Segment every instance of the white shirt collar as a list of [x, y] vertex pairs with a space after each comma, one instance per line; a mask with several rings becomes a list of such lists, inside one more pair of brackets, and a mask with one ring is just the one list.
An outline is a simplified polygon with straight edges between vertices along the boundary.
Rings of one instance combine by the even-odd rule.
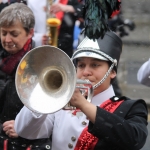
[[115, 95], [112, 85], [110, 85], [109, 88], [102, 92], [98, 94], [92, 98], [92, 102], [91, 103], [97, 106], [99, 106], [105, 101], [109, 99], [114, 96], [115, 96]]

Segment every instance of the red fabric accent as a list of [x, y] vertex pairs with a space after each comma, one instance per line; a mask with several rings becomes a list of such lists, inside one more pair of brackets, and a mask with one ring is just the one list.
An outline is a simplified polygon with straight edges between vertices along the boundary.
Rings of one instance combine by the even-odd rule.
[[25, 54], [30, 50], [32, 45], [31, 44], [32, 39], [29, 39], [24, 46], [23, 49], [16, 53], [8, 56], [3, 59], [1, 64], [0, 65], [0, 69], [6, 73], [10, 75], [13, 73], [14, 69], [16, 69], [17, 66], [20, 61]]
[[9, 150], [7, 149], [8, 147], [8, 139], [6, 139], [5, 141], [4, 139], [4, 146], [3, 144], [4, 148], [3, 150]]
[[[110, 18], [112, 18], [120, 13], [120, 10], [115, 10], [117, 11], [113, 11]], [[121, 2], [121, 0], [118, 0], [118, 2]]]
[[98, 141], [98, 138], [94, 136], [90, 133], [87, 131], [87, 126], [82, 132], [79, 138], [78, 137], [78, 141], [74, 150], [93, 150], [95, 146]]
[[30, 146], [25, 150], [31, 150], [32, 148], [32, 146]]
[[[99, 139], [90, 133], [88, 131], [88, 127], [86, 127], [82, 132], [77, 142], [76, 146], [74, 150], [93, 150], [95, 146]], [[119, 106], [123, 101], [123, 100], [121, 101], [113, 102], [110, 100], [105, 101], [102, 105], [99, 106], [102, 108], [111, 113], [113, 113]]]
[[72, 114], [75, 115], [76, 115], [77, 112], [81, 112], [81, 110], [79, 109], [75, 109]]
[[[4, 141], [4, 146], [3, 144], [4, 148], [3, 150], [8, 150], [8, 139], [7, 139], [5, 140]], [[32, 146], [30, 146], [25, 150], [31, 150]]]
[[123, 101], [119, 101], [113, 102], [110, 100], [105, 101], [104, 103], [102, 103], [100, 107], [111, 113], [113, 113], [119, 106]]
[[[63, 19], [64, 13], [65, 12], [60, 12], [56, 13], [56, 18], [60, 19], [61, 21]], [[66, 5], [67, 5], [68, 1], [69, 0], [59, 0], [59, 3]]]
[[111, 18], [112, 18], [120, 13], [120, 10], [115, 10], [117, 11], [113, 11], [112, 15], [111, 13]]

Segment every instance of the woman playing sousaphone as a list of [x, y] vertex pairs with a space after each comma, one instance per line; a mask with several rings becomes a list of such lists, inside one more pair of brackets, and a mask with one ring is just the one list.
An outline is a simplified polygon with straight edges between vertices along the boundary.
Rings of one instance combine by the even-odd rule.
[[[138, 150], [142, 148], [145, 142], [148, 133], [146, 128], [147, 122], [147, 109], [146, 104], [143, 99], [137, 100], [132, 100], [126, 97], [116, 97], [111, 84], [117, 73], [117, 68], [119, 63], [119, 59], [122, 51], [122, 41], [115, 33], [109, 30], [105, 21], [109, 16], [107, 16], [107, 8], [111, 11], [110, 15], [116, 7], [114, 4], [115, 0], [104, 0], [94, 1], [86, 0], [85, 10], [87, 15], [85, 20], [86, 22], [85, 32], [86, 36], [80, 43], [72, 57], [72, 59], [76, 67], [77, 73], [77, 78], [85, 80], [89, 80], [92, 84], [94, 89], [94, 95], [90, 104], [81, 93], [79, 89], [76, 89], [70, 100], [71, 105], [77, 107], [77, 110], [60, 110], [51, 114], [38, 114], [31, 111], [25, 106], [23, 108], [17, 116], [15, 122], [15, 131], [22, 137], [30, 139], [37, 139], [46, 138], [52, 135], [52, 150], [67, 150], [71, 149], [78, 150]], [[96, 20], [100, 18], [98, 11], [101, 11], [101, 20]], [[97, 29], [96, 23], [99, 23], [101, 28]], [[94, 20], [92, 25], [90, 18], [94, 17]], [[96, 27], [92, 31], [92, 27]], [[87, 24], [88, 20], [90, 24]]]

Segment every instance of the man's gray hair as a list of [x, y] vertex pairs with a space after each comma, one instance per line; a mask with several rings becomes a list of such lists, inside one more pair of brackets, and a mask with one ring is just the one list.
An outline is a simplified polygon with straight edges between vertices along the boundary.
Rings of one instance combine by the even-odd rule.
[[34, 28], [35, 22], [34, 14], [33, 13], [31, 9], [26, 5], [22, 3], [14, 3], [6, 7], [1, 11], [0, 16], [0, 27], [11, 27], [9, 26], [14, 25], [19, 21], [21, 24], [22, 22], [22, 25], [26, 31], [27, 32], [29, 32], [31, 28]]

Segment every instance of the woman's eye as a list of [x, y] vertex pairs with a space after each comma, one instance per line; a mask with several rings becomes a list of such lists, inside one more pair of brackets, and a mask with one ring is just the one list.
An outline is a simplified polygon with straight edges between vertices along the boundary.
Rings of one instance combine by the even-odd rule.
[[77, 68], [78, 67], [79, 68], [83, 68], [84, 66], [84, 64], [78, 64]]
[[6, 36], [7, 33], [6, 32], [2, 32], [2, 35], [5, 36]]
[[12, 37], [16, 37], [20, 34], [18, 32], [14, 31], [9, 33], [11, 34]]
[[6, 33], [1, 34], [4, 36], [6, 36]]
[[12, 34], [13, 37], [17, 37], [19, 35], [17, 34]]
[[92, 64], [92, 67], [96, 67], [100, 66], [100, 64]]

